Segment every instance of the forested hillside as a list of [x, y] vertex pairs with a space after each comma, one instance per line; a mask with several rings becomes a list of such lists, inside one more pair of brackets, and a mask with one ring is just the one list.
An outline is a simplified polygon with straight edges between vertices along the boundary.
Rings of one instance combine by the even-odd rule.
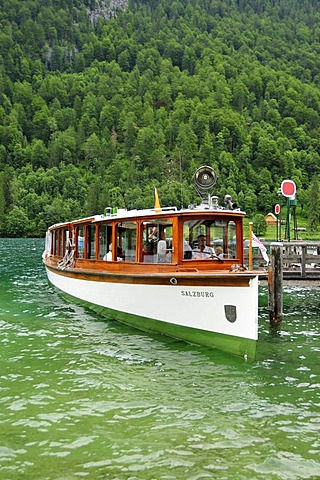
[[96, 0], [0, 0], [0, 236], [43, 236], [48, 224], [94, 213], [102, 213], [105, 206], [115, 205], [130, 208], [153, 206], [153, 190], [157, 187], [162, 205], [186, 206], [196, 199], [191, 178], [196, 167], [205, 164], [213, 166], [218, 174], [217, 194], [223, 197], [227, 191], [248, 214], [267, 213], [279, 199], [278, 192], [282, 179], [291, 178], [297, 183], [299, 210], [318, 229], [318, 206], [309, 199], [317, 199], [320, 165], [320, 2], [296, 0], [157, 0], [105, 2]]

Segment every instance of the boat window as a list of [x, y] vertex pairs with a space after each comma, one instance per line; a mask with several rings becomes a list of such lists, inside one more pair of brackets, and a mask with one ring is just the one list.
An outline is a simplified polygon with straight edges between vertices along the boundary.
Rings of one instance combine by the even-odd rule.
[[237, 257], [236, 245], [236, 225], [234, 221], [206, 219], [200, 219], [189, 220], [184, 222], [183, 233], [183, 245], [184, 259], [209, 259], [213, 256], [218, 256], [222, 259], [232, 259]]
[[96, 228], [95, 225], [91, 225], [87, 226], [87, 234], [88, 238], [87, 242], [88, 248], [87, 257], [90, 259], [95, 259], [96, 253], [96, 245], [95, 232]]
[[99, 259], [102, 260], [112, 260], [112, 250], [111, 246], [112, 236], [112, 225], [102, 224], [100, 225], [99, 226]]
[[52, 247], [53, 233], [52, 231], [48, 231], [46, 232], [45, 243], [45, 251], [46, 253], [50, 253], [52, 256]]
[[50, 232], [50, 248], [51, 246], [50, 251], [51, 255], [54, 255], [55, 253], [55, 232], [54, 230]]
[[58, 254], [59, 256], [63, 256], [64, 244], [64, 238], [65, 230], [61, 229], [60, 231], [59, 229], [59, 236], [58, 234], [59, 239]]
[[54, 255], [58, 255], [59, 241], [59, 231], [57, 230], [56, 229], [53, 233], [54, 237], [53, 248], [53, 253]]
[[59, 249], [57, 253], [60, 256], [64, 256], [65, 253], [68, 247], [69, 232], [65, 227], [57, 232], [58, 233], [59, 241]]
[[77, 228], [77, 237], [76, 235], [77, 241], [77, 257], [80, 258], [84, 258], [84, 227], [83, 225], [79, 225]]
[[117, 238], [117, 247], [116, 260], [119, 261], [124, 260], [128, 262], [136, 262], [136, 230], [137, 226], [136, 222], [128, 221], [126, 222], [122, 222], [117, 224], [116, 236]]
[[172, 260], [172, 231], [173, 233], [172, 222], [170, 219], [154, 219], [156, 220], [142, 222], [142, 243], [143, 247], [142, 254], [142, 261], [152, 263], [170, 263]]
[[237, 251], [236, 232], [236, 224], [232, 221], [231, 220], [228, 224], [228, 258], [237, 258]]

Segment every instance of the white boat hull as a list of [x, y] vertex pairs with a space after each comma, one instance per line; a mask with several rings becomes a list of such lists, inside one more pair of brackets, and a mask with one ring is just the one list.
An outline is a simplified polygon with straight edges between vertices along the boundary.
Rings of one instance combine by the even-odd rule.
[[[47, 268], [47, 274], [50, 282], [61, 291], [89, 304], [106, 309], [113, 312], [121, 312], [125, 319], [134, 318], [139, 318], [141, 322], [129, 321], [124, 322], [141, 327], [145, 330], [154, 330], [149, 327], [148, 320], [156, 321], [158, 325], [155, 330], [170, 334], [171, 327], [185, 328], [189, 331], [193, 329], [208, 334], [212, 333], [233, 338], [244, 339], [255, 342], [258, 338], [258, 277], [252, 277], [249, 281], [248, 286], [186, 286], [180, 286], [179, 281], [165, 285], [157, 285], [98, 281], [80, 278], [73, 276], [65, 276], [60, 270], [57, 274], [53, 269]], [[160, 323], [169, 327], [159, 328]], [[242, 349], [239, 354], [247, 354]], [[140, 319], [144, 319], [143, 326]]]

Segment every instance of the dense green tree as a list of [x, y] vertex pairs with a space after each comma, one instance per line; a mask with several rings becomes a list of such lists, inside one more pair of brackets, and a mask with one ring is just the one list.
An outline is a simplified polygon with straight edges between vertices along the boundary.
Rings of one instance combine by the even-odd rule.
[[101, 213], [104, 211], [104, 205], [101, 204], [101, 186], [100, 181], [96, 180], [91, 183], [91, 184], [89, 188], [85, 207], [86, 215], [93, 215]]
[[21, 207], [15, 206], [7, 213], [3, 223], [2, 230], [7, 237], [24, 237], [27, 232], [29, 222], [27, 212]]
[[0, 234], [5, 233], [4, 224], [5, 218], [7, 212], [11, 206], [12, 202], [11, 187], [11, 181], [12, 169], [6, 168], [0, 172]]
[[264, 215], [260, 214], [255, 214], [252, 220], [254, 233], [258, 236], [264, 236], [266, 232], [267, 228], [267, 226]]
[[309, 212], [308, 219], [310, 231], [313, 233], [318, 229], [319, 225], [320, 216], [319, 201], [319, 182], [318, 175], [314, 174], [311, 181], [309, 197]]
[[[23, 3], [2, 0], [0, 15], [0, 235], [41, 235], [49, 223], [101, 210], [107, 204], [131, 207], [144, 206], [151, 203], [155, 184], [165, 204], [184, 204], [197, 200], [191, 182], [195, 167], [204, 164], [213, 165], [219, 175], [216, 192], [222, 199], [227, 191], [250, 215], [267, 213], [277, 199], [277, 192], [283, 178], [292, 178], [298, 186], [298, 211], [308, 219], [309, 213], [309, 195], [320, 172], [320, 69], [317, 57], [320, 35], [317, 21], [320, 17], [320, 3], [295, 0], [259, 2], [255, 0], [230, 2], [132, 1], [126, 7], [108, 11], [97, 2], [80, 3], [74, 0], [53, 3], [27, 0]], [[26, 222], [24, 230], [13, 228], [13, 215]], [[314, 228], [319, 229], [318, 221], [313, 221]]]
[[57, 132], [52, 135], [48, 148], [48, 161], [50, 166], [57, 166], [61, 162], [72, 163], [76, 161], [75, 155], [77, 142], [76, 141], [76, 137], [74, 129], [70, 128], [63, 132]]

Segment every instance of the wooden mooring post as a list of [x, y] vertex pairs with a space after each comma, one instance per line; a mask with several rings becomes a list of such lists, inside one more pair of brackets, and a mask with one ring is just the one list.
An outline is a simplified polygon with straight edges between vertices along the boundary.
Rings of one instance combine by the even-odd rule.
[[278, 242], [270, 243], [270, 249], [268, 273], [268, 304], [270, 324], [270, 328], [277, 331], [280, 327], [282, 322], [283, 306], [283, 244]]

